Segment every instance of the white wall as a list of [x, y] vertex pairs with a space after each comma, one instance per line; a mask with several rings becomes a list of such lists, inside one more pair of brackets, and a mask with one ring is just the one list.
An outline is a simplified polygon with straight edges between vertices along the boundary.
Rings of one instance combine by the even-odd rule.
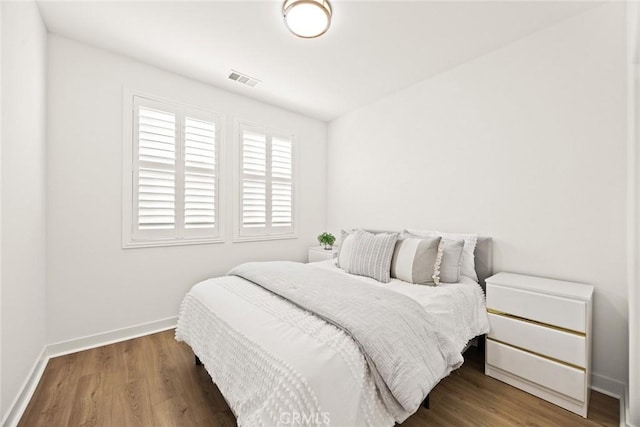
[[640, 427], [640, 366], [638, 362], [640, 358], [640, 255], [639, 247], [640, 237], [640, 218], [638, 214], [640, 210], [640, 31], [640, 8], [637, 2], [628, 2], [627, 7], [627, 31], [628, 75], [628, 128], [627, 151], [629, 167], [628, 182], [628, 196], [629, 204], [627, 208], [628, 218], [628, 273], [629, 321], [629, 371], [626, 416], [627, 425]]
[[45, 139], [46, 135], [46, 31], [34, 2], [2, 2], [2, 134], [1, 197], [2, 219], [1, 275], [2, 293], [1, 311], [2, 337], [2, 399], [1, 410], [3, 419], [35, 364], [45, 344], [45, 295], [46, 259], [45, 255], [46, 167]]
[[[51, 34], [49, 38], [48, 229], [48, 342], [53, 343], [176, 316], [181, 299], [191, 286], [201, 280], [224, 273], [242, 261], [278, 259], [305, 260], [308, 247], [325, 226], [326, 172], [326, 123], [311, 119], [175, 75], [144, 64]], [[223, 209], [227, 243], [220, 244], [122, 250], [121, 245], [121, 193], [123, 88], [131, 88], [226, 114], [225, 179], [222, 183], [227, 197]], [[295, 134], [299, 152], [299, 239], [248, 243], [231, 243], [233, 210], [231, 180], [233, 121], [236, 116], [291, 131]]]
[[[627, 425], [635, 427], [640, 426], [640, 366], [638, 362], [640, 358], [640, 255], [639, 247], [640, 239], [640, 218], [638, 214], [640, 210], [640, 65], [636, 56], [630, 64], [630, 82], [633, 86], [630, 92], [630, 116], [631, 126], [629, 138], [629, 148], [628, 152], [631, 164], [630, 171], [630, 181], [631, 193], [628, 200], [633, 204], [629, 207], [630, 223], [629, 243], [630, 251], [629, 264], [630, 277], [628, 281], [629, 311], [629, 378], [627, 402]], [[636, 33], [631, 40], [636, 50], [640, 49], [640, 44]], [[640, 7], [636, 11], [640, 19]]]
[[591, 283], [596, 286], [595, 303], [594, 365], [597, 384], [617, 391], [618, 382], [627, 381], [626, 214], [626, 89], [625, 4], [608, 4], [583, 13], [346, 115], [329, 124], [328, 225], [331, 230], [354, 226], [395, 229], [409, 227], [474, 232], [494, 237], [494, 270], [525, 273]]
[[[2, 14], [3, 6], [1, 1], [0, 4], [0, 242], [2, 239], [2, 204], [1, 200], [2, 190], [2, 101], [1, 103], [2, 95], [2, 26]], [[3, 399], [2, 386], [3, 382], [2, 377], [2, 316], [0, 311], [0, 422], [2, 421], [4, 416], [3, 405]], [[2, 306], [2, 245], [0, 244], [0, 310]]]

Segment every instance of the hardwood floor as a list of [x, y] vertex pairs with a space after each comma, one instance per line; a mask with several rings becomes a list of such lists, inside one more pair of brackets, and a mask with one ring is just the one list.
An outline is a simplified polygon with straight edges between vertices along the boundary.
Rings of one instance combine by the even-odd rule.
[[[19, 426], [222, 426], [236, 426], [235, 419], [219, 391], [202, 366], [195, 366], [193, 355], [189, 347], [173, 340], [173, 330], [160, 333], [73, 354], [51, 359], [39, 384], [20, 422]], [[429, 426], [618, 426], [618, 400], [592, 392], [589, 419], [582, 418], [484, 375], [482, 354], [472, 347], [465, 355], [467, 360], [462, 368], [443, 380], [431, 393], [431, 409], [421, 409], [401, 425], [408, 427]]]

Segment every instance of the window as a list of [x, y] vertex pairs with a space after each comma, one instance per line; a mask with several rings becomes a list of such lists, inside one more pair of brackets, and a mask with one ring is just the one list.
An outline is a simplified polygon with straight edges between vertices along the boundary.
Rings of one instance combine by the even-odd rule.
[[240, 153], [239, 171], [240, 183], [239, 187], [240, 195], [239, 199], [238, 232], [237, 240], [251, 240], [263, 238], [281, 238], [294, 237], [295, 232], [294, 167], [294, 145], [292, 136], [270, 130], [263, 127], [241, 123], [239, 139]]
[[125, 174], [123, 243], [125, 247], [171, 245], [214, 242], [220, 240], [218, 187], [219, 129], [220, 119], [214, 114], [171, 102], [164, 102], [133, 94], [131, 104], [133, 113], [128, 127], [130, 134], [124, 140], [131, 143], [125, 146]]

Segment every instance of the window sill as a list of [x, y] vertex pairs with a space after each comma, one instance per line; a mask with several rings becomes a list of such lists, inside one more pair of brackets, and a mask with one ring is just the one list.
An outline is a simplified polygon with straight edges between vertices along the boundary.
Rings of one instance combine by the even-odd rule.
[[262, 241], [285, 240], [298, 239], [298, 234], [288, 234], [286, 235], [263, 235], [235, 237], [232, 242], [235, 243], [255, 242]]
[[144, 241], [133, 241], [125, 242], [121, 245], [123, 249], [131, 249], [140, 248], [157, 247], [180, 246], [194, 245], [215, 244], [225, 243], [225, 239], [222, 237], [216, 237], [214, 238], [184, 239], [168, 240], [164, 241], [160, 240], [150, 241], [152, 240]]

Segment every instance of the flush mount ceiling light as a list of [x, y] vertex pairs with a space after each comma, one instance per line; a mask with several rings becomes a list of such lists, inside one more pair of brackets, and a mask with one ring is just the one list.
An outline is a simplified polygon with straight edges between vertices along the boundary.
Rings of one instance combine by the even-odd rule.
[[332, 13], [332, 8], [328, 1], [324, 0], [285, 0], [282, 9], [285, 24], [290, 31], [295, 35], [302, 38], [314, 38], [322, 35], [330, 28]]

